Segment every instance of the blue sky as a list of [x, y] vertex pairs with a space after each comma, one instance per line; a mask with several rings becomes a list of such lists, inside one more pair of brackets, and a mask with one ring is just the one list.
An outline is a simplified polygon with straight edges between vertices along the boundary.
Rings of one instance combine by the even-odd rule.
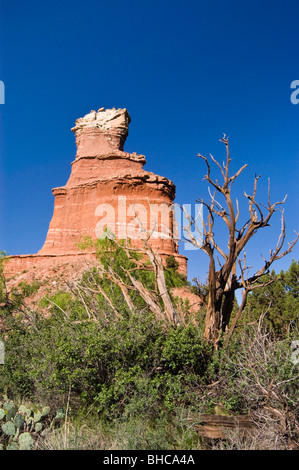
[[[203, 180], [205, 164], [196, 157], [197, 153], [212, 154], [222, 162], [225, 148], [219, 141], [224, 131], [230, 138], [233, 172], [247, 162], [248, 167], [236, 183], [234, 193], [241, 202], [244, 190], [251, 192], [255, 173], [261, 174], [258, 199], [265, 203], [267, 196], [265, 189], [270, 177], [273, 201], [281, 200], [288, 193], [285, 209], [288, 242], [294, 238], [294, 230], [299, 231], [298, 210], [299, 105], [291, 104], [291, 82], [299, 78], [299, 40], [298, 25], [299, 5], [297, 0], [242, 0], [186, 1], [168, 0], [150, 1], [52, 0], [0, 1], [0, 79], [5, 83], [5, 104], [0, 107], [0, 248], [12, 254], [36, 253], [43, 245], [53, 211], [54, 199], [50, 190], [67, 182], [76, 150], [74, 136], [70, 130], [76, 119], [93, 109], [127, 107], [132, 119], [125, 150], [144, 154], [147, 159], [146, 169], [167, 177], [177, 185], [176, 203], [193, 205], [198, 197], [208, 198], [207, 185]], [[270, 249], [276, 245], [280, 221], [278, 213], [272, 227], [264, 230], [248, 247], [248, 265], [261, 266], [261, 254], [267, 258]], [[199, 251], [185, 251], [181, 246], [181, 253], [189, 257], [189, 278], [197, 276], [204, 280], [207, 269], [207, 256]], [[277, 271], [289, 268], [292, 258], [299, 259], [299, 244], [291, 254], [273, 266]], [[219, 242], [226, 243], [225, 232], [219, 227]]]

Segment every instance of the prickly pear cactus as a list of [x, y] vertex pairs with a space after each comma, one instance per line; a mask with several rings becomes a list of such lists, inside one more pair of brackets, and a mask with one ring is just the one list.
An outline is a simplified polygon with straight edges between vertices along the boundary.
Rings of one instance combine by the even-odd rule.
[[35, 432], [39, 432], [42, 431], [43, 427], [43, 424], [41, 422], [37, 422], [34, 427]]
[[25, 418], [21, 413], [17, 413], [14, 418], [14, 423], [17, 428], [22, 428], [22, 426], [23, 426], [25, 422]]
[[2, 430], [4, 434], [10, 436], [14, 436], [16, 433], [16, 428], [13, 422], [11, 421], [7, 422], [2, 425]]
[[21, 433], [18, 439], [19, 449], [22, 450], [31, 450], [34, 444], [34, 440], [29, 432]]
[[43, 407], [41, 412], [42, 416], [42, 417], [47, 416], [50, 412], [50, 407], [48, 406], [44, 406], [46, 407]]
[[50, 407], [46, 406], [40, 408], [28, 406], [22, 404], [18, 406], [11, 400], [5, 396], [0, 403], [0, 450], [31, 450], [34, 446], [35, 438], [48, 426], [51, 428], [49, 417], [50, 411]]
[[15, 407], [14, 402], [10, 400], [8, 400], [4, 402], [3, 406], [4, 410], [8, 411], [13, 408]]
[[34, 412], [33, 419], [35, 423], [39, 421], [40, 421], [40, 420], [42, 416], [42, 412], [38, 410], [37, 410]]
[[18, 409], [18, 412], [23, 415], [27, 418], [31, 415], [31, 409], [26, 407], [25, 405], [20, 405]]
[[14, 406], [10, 407], [7, 411], [6, 417], [6, 421], [9, 421], [15, 417], [17, 410], [18, 409]]
[[8, 444], [6, 448], [6, 450], [19, 450], [19, 447], [17, 443], [16, 442], [12, 442]]

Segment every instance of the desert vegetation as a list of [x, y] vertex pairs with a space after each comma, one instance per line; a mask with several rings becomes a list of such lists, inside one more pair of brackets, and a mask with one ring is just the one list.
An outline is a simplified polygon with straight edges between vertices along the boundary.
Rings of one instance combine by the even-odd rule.
[[[127, 241], [119, 241], [108, 231], [97, 241], [82, 239], [81, 250], [92, 249], [96, 256], [94, 264], [76, 280], [69, 281], [65, 278], [64, 288], [41, 295], [36, 308], [29, 307], [27, 300], [40, 291], [43, 282], [21, 283], [9, 290], [3, 270], [7, 259], [5, 252], [0, 255], [0, 338], [5, 346], [5, 360], [0, 366], [0, 447], [5, 450], [21, 448], [39, 449], [184, 450], [203, 449], [286, 450], [299, 448], [299, 402], [298, 398], [299, 358], [298, 314], [299, 310], [299, 262], [294, 259], [286, 271], [276, 273], [272, 266], [275, 261], [290, 253], [298, 239], [298, 235], [285, 249], [285, 219], [281, 211], [281, 229], [276, 246], [261, 267], [249, 272], [245, 250], [247, 243], [260, 229], [268, 227], [270, 220], [285, 201], [271, 203], [269, 189], [267, 203], [261, 206], [256, 199], [258, 177], [254, 179], [252, 195], [245, 195], [249, 205], [249, 215], [239, 228], [240, 211], [238, 201], [234, 207], [230, 188], [246, 166], [233, 175], [229, 174], [230, 156], [228, 140], [225, 136], [226, 160], [222, 166], [211, 156], [212, 161], [223, 177], [223, 183], [212, 179], [208, 158], [199, 155], [207, 165], [206, 181], [215, 189], [208, 202], [200, 199], [207, 213], [203, 226], [201, 249], [209, 256], [209, 269], [206, 283], [190, 282], [178, 271], [178, 264], [172, 255], [165, 260], [150, 246], [150, 233], [143, 237], [143, 246], [136, 248]], [[202, 301], [197, 311], [192, 310], [188, 302], [174, 296], [172, 288], [185, 287]], [[220, 244], [227, 247], [226, 252], [216, 240], [214, 224], [216, 217], [226, 225], [228, 237]], [[191, 244], [198, 244], [191, 231], [197, 221], [190, 218], [186, 229]], [[235, 294], [239, 288], [242, 292], [240, 304]]]
[[[2, 409], [15, 405], [13, 412], [2, 413], [0, 441], [4, 449], [18, 446], [19, 433], [26, 434], [32, 449], [287, 449], [298, 447], [298, 363], [294, 343], [298, 338], [296, 319], [298, 312], [298, 285], [299, 263], [294, 260], [286, 272], [270, 273], [273, 281], [249, 295], [242, 321], [225, 347], [217, 348], [205, 338], [205, 306], [196, 314], [188, 314], [188, 305], [168, 295], [177, 315], [175, 323], [166, 316], [158, 318], [143, 294], [141, 283], [164, 313], [165, 305], [158, 293], [154, 271], [140, 268], [140, 256], [108, 238], [98, 242], [98, 263], [75, 284], [40, 301], [41, 310], [48, 308], [49, 316], [27, 308], [25, 299], [39, 286], [23, 286], [7, 293], [4, 277], [1, 277], [1, 335], [5, 345], [5, 363], [0, 366]], [[236, 427], [223, 430], [225, 438], [210, 438], [202, 424], [202, 416], [250, 416], [253, 426], [244, 431]], [[34, 411], [30, 430], [20, 417], [20, 406], [37, 411], [46, 409], [45, 424], [35, 432]], [[172, 259], [163, 271], [166, 289], [189, 284], [177, 271]], [[18, 433], [4, 434], [10, 421]], [[23, 429], [15, 426], [16, 419], [22, 421]], [[110, 271], [116, 279], [107, 278]], [[195, 290], [200, 288], [194, 284], [190, 288]]]

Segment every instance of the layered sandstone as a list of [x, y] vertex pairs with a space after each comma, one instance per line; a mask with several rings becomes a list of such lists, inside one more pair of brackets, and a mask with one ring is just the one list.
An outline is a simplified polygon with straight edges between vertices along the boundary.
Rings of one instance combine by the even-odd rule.
[[173, 209], [173, 203], [175, 196], [175, 186], [170, 180], [142, 169], [146, 161], [145, 156], [134, 153], [128, 153], [123, 150], [128, 133], [130, 117], [126, 109], [114, 109], [106, 110], [102, 108], [77, 120], [72, 130], [75, 135], [77, 150], [75, 159], [71, 165], [71, 173], [66, 185], [52, 190], [55, 199], [53, 215], [45, 242], [38, 254], [12, 257], [7, 269], [13, 273], [40, 263], [57, 263], [59, 259], [82, 257], [82, 252], [78, 245], [84, 236], [94, 239], [103, 235], [103, 231], [108, 228], [117, 239], [128, 238], [137, 246], [141, 246], [143, 237], [151, 235], [150, 244], [159, 251], [163, 259], [172, 254], [179, 263], [179, 271], [187, 275], [186, 258], [178, 254], [178, 244], [175, 235], [175, 221]]

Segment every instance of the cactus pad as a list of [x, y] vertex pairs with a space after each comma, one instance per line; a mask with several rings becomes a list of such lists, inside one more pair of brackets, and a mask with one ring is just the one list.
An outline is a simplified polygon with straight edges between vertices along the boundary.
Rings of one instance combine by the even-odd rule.
[[28, 432], [27, 432], [20, 434], [18, 441], [19, 443], [19, 449], [22, 450], [31, 450], [33, 446], [34, 442], [34, 441], [30, 433]]
[[11, 436], [15, 435], [16, 431], [16, 428], [13, 422], [9, 421], [2, 425], [2, 430], [4, 434]]

